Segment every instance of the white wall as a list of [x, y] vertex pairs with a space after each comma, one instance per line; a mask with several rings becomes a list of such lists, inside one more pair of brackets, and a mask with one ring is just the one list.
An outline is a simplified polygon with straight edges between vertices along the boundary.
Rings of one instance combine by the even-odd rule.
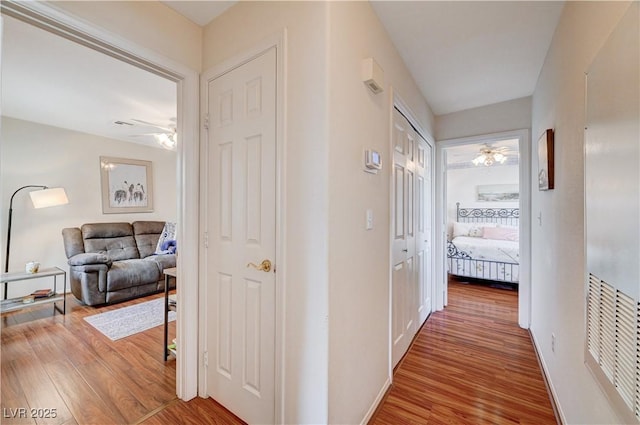
[[[368, 2], [330, 2], [329, 129], [329, 168], [324, 171], [329, 177], [329, 423], [344, 424], [361, 423], [370, 409], [375, 408], [376, 397], [383, 395], [389, 378], [389, 325], [390, 181], [392, 162], [390, 139], [391, 87], [412, 110], [424, 130], [433, 134], [433, 114]], [[372, 56], [384, 71], [385, 90], [376, 96], [363, 84], [361, 76], [361, 61]], [[377, 150], [382, 154], [383, 170], [376, 175], [363, 172], [364, 151], [367, 147]], [[365, 230], [365, 210], [373, 210], [374, 230]]]
[[436, 121], [435, 137], [439, 141], [451, 139], [523, 129], [529, 129], [531, 125], [531, 97], [517, 99], [437, 116]]
[[[203, 68], [207, 69], [251, 47], [261, 40], [287, 29], [286, 104], [286, 196], [285, 215], [286, 279], [285, 368], [284, 387], [285, 423], [358, 423], [363, 419], [383, 390], [389, 376], [389, 165], [377, 177], [362, 172], [363, 151], [366, 146], [383, 152], [383, 161], [390, 160], [390, 83], [411, 107], [427, 131], [432, 131], [433, 116], [368, 3], [356, 2], [333, 3], [329, 2], [240, 2], [205, 28]], [[361, 60], [372, 55], [385, 70], [386, 91], [374, 97], [361, 81]], [[366, 207], [374, 210], [375, 230], [364, 232], [364, 214]]]
[[155, 1], [52, 1], [52, 5], [78, 17], [101, 27], [130, 41], [155, 51], [177, 62], [197, 71], [201, 71], [202, 45], [202, 28], [162, 3]]
[[[555, 190], [539, 192], [534, 178], [532, 186], [532, 217], [541, 216], [541, 224], [534, 220], [532, 226], [532, 318], [531, 329], [551, 381], [565, 423], [574, 424], [619, 423], [618, 419], [584, 364], [585, 318], [584, 203], [584, 172], [583, 155], [585, 116], [585, 88], [584, 75], [597, 52], [629, 6], [629, 2], [567, 2], [564, 9], [533, 95], [532, 112], [532, 135], [535, 142], [546, 128], [555, 129]], [[555, 353], [551, 349], [551, 333], [556, 335]], [[537, 155], [532, 156], [532, 169], [537, 171]]]
[[204, 31], [203, 67], [205, 71], [238, 54], [245, 52], [264, 39], [282, 34], [285, 27], [287, 32], [286, 46], [285, 151], [283, 155], [284, 207], [281, 213], [284, 220], [284, 234], [285, 268], [278, 267], [279, 280], [285, 292], [284, 332], [285, 342], [284, 350], [283, 389], [284, 423], [328, 423], [328, 264], [327, 260], [328, 192], [327, 98], [328, 94], [327, 26], [328, 2], [239, 2], [209, 24]]
[[[10, 263], [10, 271], [24, 271], [24, 264], [31, 260], [38, 260], [42, 267], [56, 266], [68, 270], [61, 233], [64, 227], [77, 227], [90, 222], [131, 222], [137, 220], [149, 220], [176, 221], [176, 152], [144, 146], [6, 117], [2, 117], [1, 129], [2, 155], [0, 162], [3, 218], [8, 210], [11, 195], [19, 187], [30, 184], [64, 187], [70, 204], [37, 210], [33, 208], [27, 189], [21, 191], [14, 197]], [[99, 156], [109, 156], [136, 159], [153, 161], [154, 212], [133, 214], [102, 214]], [[9, 297], [26, 295], [39, 287], [48, 287], [52, 279], [44, 281], [34, 280], [25, 285], [9, 284]], [[6, 241], [7, 224], [4, 219], [1, 224], [3, 257]]]
[[485, 166], [451, 169], [447, 170], [447, 210], [449, 222], [455, 221], [456, 217], [456, 202], [460, 202], [461, 207], [494, 208], [518, 208], [519, 204], [518, 201], [512, 202], [495, 202], [477, 201], [477, 185], [505, 184], [519, 184], [519, 167], [516, 165], [502, 165], [500, 166]]

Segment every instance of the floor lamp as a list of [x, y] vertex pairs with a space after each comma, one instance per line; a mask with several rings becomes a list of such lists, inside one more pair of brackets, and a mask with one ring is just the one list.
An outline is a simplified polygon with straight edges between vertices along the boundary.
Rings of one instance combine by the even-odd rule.
[[47, 186], [39, 185], [26, 185], [16, 190], [10, 198], [7, 233], [6, 246], [5, 265], [4, 272], [7, 273], [9, 269], [9, 259], [11, 235], [13, 205], [13, 199], [18, 192], [24, 189], [31, 188], [35, 188], [40, 189], [30, 192], [30, 196], [35, 209], [50, 207], [69, 203], [64, 188], [48, 188]]

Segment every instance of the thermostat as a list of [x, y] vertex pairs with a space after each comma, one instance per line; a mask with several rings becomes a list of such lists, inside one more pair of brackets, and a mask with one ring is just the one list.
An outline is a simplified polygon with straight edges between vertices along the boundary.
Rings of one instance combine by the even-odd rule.
[[364, 171], [375, 174], [377, 171], [382, 169], [382, 165], [380, 153], [374, 150], [365, 150], [365, 169]]

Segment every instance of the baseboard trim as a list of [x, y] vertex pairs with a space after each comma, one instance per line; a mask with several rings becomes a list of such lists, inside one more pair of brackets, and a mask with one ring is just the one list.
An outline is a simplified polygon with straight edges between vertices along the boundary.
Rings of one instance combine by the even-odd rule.
[[391, 379], [388, 378], [382, 387], [380, 391], [370, 407], [368, 411], [361, 422], [361, 425], [367, 424], [374, 416], [377, 412], [379, 408], [383, 405], [383, 402], [386, 398], [391, 388]]
[[547, 367], [542, 356], [539, 351], [538, 345], [535, 336], [531, 330], [532, 329], [528, 329], [530, 337], [538, 363], [541, 369], [546, 388], [550, 398], [551, 403], [558, 425], [563, 425], [567, 423], [563, 413], [557, 401], [558, 397], [554, 387], [550, 379]]

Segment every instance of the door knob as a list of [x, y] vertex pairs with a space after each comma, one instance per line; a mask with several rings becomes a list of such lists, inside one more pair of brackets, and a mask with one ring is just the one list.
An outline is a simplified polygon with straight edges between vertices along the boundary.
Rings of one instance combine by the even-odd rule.
[[252, 267], [259, 271], [270, 272], [272, 267], [271, 263], [268, 259], [264, 259], [260, 265], [257, 265], [253, 263], [249, 263], [248, 262], [247, 267]]

